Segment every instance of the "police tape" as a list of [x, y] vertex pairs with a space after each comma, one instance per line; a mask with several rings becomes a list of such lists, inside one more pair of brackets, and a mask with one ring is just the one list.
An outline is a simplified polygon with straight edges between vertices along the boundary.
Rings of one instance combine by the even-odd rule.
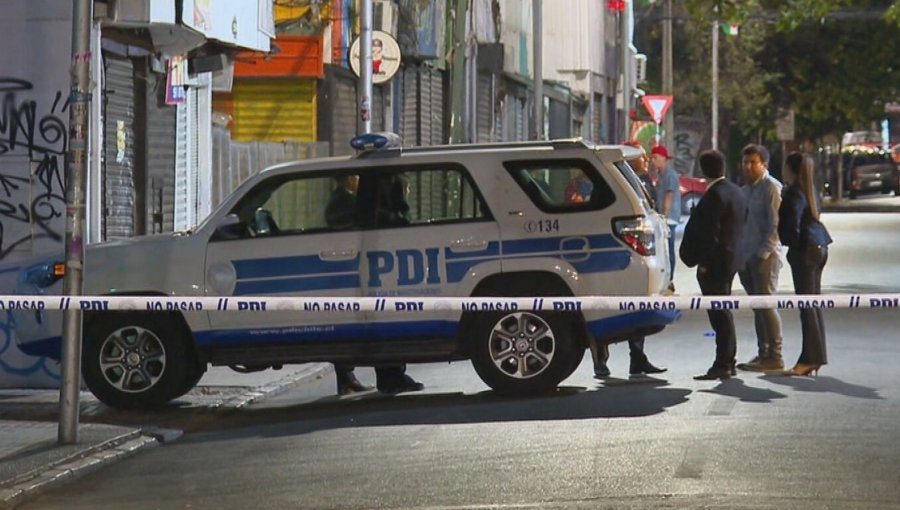
[[830, 295], [716, 296], [602, 296], [564, 297], [343, 297], [188, 297], [154, 296], [86, 296], [0, 295], [0, 310], [75, 310], [94, 311], [103, 310], [196, 312], [219, 311], [261, 312], [267, 311], [328, 312], [457, 312], [529, 310], [534, 311], [570, 311], [601, 310], [625, 312], [644, 311], [705, 310], [734, 310], [764, 308], [790, 309], [879, 308], [900, 308], [900, 294]]

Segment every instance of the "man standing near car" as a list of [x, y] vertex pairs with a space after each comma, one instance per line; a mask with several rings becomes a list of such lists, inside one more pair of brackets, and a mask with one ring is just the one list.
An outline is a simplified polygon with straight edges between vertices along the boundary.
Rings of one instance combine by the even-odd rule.
[[[747, 199], [748, 211], [741, 248], [745, 262], [739, 274], [740, 281], [748, 295], [772, 295], [777, 291], [779, 273], [782, 266], [778, 233], [778, 212], [781, 202], [782, 184], [769, 174], [768, 169], [769, 153], [762, 146], [751, 144], [742, 149], [743, 190]], [[779, 312], [774, 308], [754, 309], [754, 319], [758, 345], [758, 355], [748, 362], [736, 365], [738, 369], [754, 371], [780, 370], [784, 368], [782, 353], [782, 326]]]
[[[746, 196], [738, 186], [724, 178], [725, 161], [721, 152], [713, 150], [700, 154], [699, 161], [702, 173], [710, 180], [709, 187], [696, 206], [687, 223], [680, 249], [681, 260], [689, 267], [697, 266], [697, 280], [703, 295], [730, 295], [733, 279], [741, 264], [740, 242], [747, 212]], [[708, 310], [709, 321], [715, 332], [716, 354], [712, 367], [705, 373], [693, 378], [697, 380], [727, 379], [733, 376], [736, 351], [736, 337], [733, 317], [730, 309]]]
[[[676, 229], [681, 217], [681, 200], [678, 175], [674, 169], [669, 168], [669, 154], [665, 146], [659, 145], [651, 149], [651, 162], [658, 172], [658, 178], [656, 184], [656, 210], [666, 218], [670, 233], [668, 242], [670, 267], [669, 274], [670, 281], [674, 278], [675, 256], [675, 241]], [[670, 283], [670, 289], [674, 290], [674, 285]]]

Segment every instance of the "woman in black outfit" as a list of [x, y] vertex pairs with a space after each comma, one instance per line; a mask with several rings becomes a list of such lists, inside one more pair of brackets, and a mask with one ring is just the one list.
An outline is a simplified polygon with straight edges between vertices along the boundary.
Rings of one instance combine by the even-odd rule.
[[[828, 245], [833, 241], [824, 225], [819, 220], [821, 205], [814, 184], [814, 162], [810, 156], [795, 152], [787, 157], [783, 171], [785, 186], [779, 213], [778, 229], [781, 243], [788, 247], [787, 259], [790, 265], [796, 295], [820, 294], [822, 272], [828, 256]], [[827, 363], [823, 311], [819, 308], [804, 308], [800, 310], [802, 336], [802, 352], [795, 366], [783, 374], [803, 376], [817, 373], [820, 367]]]

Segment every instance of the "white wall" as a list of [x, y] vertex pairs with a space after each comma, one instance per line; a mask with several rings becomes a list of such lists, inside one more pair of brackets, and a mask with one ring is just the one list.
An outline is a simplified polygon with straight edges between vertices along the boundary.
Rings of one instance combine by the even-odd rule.
[[601, 75], [603, 70], [606, 2], [591, 0], [544, 0], [543, 5], [543, 72], [545, 80], [565, 82], [574, 92], [590, 93], [591, 74]]
[[[62, 249], [65, 232], [64, 159], [68, 120], [66, 101], [69, 91], [69, 72], [71, 60], [71, 29], [72, 3], [52, 0], [4, 0], [0, 22], [0, 83], [0, 102], [10, 102], [13, 106], [0, 111], [0, 187], [0, 293], [13, 291], [18, 263], [35, 254]], [[18, 350], [5, 313], [0, 318], [0, 386], [55, 386], [59, 380], [55, 362], [26, 356]]]

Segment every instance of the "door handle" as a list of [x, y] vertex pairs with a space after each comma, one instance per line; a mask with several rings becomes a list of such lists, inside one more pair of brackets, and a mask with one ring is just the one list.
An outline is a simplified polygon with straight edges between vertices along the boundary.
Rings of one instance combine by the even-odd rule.
[[327, 250], [321, 251], [319, 255], [321, 259], [326, 260], [348, 260], [357, 257], [358, 251], [354, 249], [339, 249], [337, 250]]
[[488, 247], [488, 240], [478, 239], [470, 239], [461, 239], [455, 240], [450, 243], [451, 249], [458, 250], [458, 249], [471, 250], [482, 250]]

